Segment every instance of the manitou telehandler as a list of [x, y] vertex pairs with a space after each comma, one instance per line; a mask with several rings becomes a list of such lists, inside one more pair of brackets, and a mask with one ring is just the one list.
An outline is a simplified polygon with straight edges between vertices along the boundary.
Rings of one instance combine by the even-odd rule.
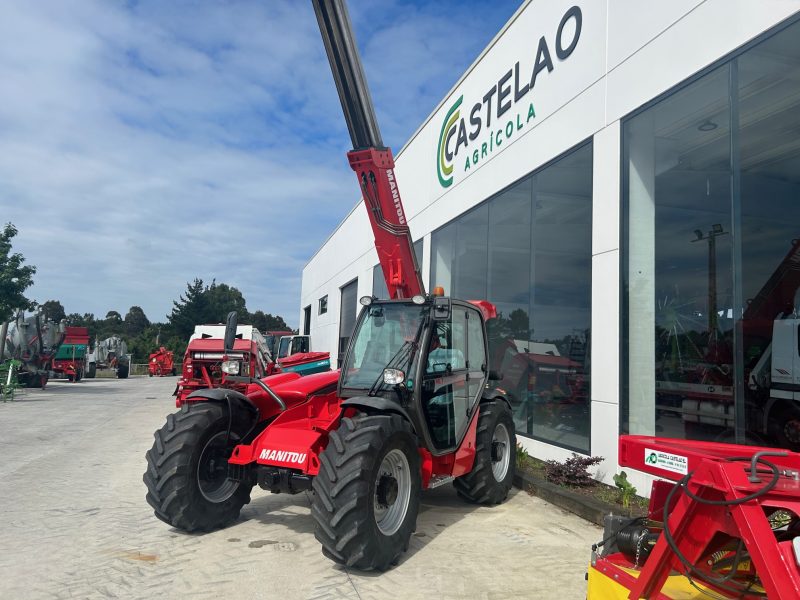
[[[425, 294], [398, 190], [391, 151], [383, 146], [344, 1], [340, 0], [312, 0], [353, 144], [348, 159], [358, 178], [390, 299], [361, 298], [362, 309], [340, 370], [309, 375], [286, 373], [260, 379], [243, 378], [245, 394], [224, 388], [200, 390], [188, 396], [180, 408], [155, 435], [155, 443], [147, 455], [147, 499], [160, 519], [182, 530], [201, 531], [222, 527], [236, 519], [255, 484], [274, 493], [313, 490], [312, 512], [323, 553], [333, 561], [355, 568], [385, 570], [401, 557], [415, 528], [421, 491], [453, 481], [459, 495], [471, 502], [494, 504], [504, 501], [513, 482], [516, 435], [510, 409], [502, 392], [491, 387], [485, 321], [497, 315], [494, 306], [484, 301], [460, 301], [439, 293]], [[232, 352], [236, 328], [234, 314], [225, 333], [225, 352]]]

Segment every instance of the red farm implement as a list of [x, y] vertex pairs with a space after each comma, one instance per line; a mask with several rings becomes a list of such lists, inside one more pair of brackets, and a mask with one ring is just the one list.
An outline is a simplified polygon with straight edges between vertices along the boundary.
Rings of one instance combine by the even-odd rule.
[[52, 371], [65, 377], [70, 381], [77, 382], [83, 378], [86, 370], [86, 359], [89, 348], [89, 335], [87, 327], [77, 327], [67, 326], [65, 330], [64, 339], [52, 361]]
[[620, 441], [620, 464], [670, 480], [653, 482], [648, 518], [630, 520], [613, 517], [606, 518], [606, 538], [594, 550], [588, 577], [588, 599], [635, 599], [754, 598], [800, 599], [800, 454], [776, 449], [709, 442], [674, 440], [642, 436], [621, 436]]
[[148, 373], [150, 377], [159, 376], [176, 375], [176, 369], [174, 363], [174, 353], [162, 346], [156, 352], [149, 354], [148, 365]]

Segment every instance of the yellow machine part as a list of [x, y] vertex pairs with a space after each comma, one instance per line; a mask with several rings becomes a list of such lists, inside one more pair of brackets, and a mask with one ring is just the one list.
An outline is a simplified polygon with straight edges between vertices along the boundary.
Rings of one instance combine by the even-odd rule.
[[[630, 590], [610, 577], [596, 569], [590, 565], [588, 571], [588, 579], [587, 600], [628, 600]], [[669, 577], [661, 591], [662, 595], [673, 600], [707, 600], [710, 596], [693, 587], [686, 577], [678, 573]], [[639, 570], [618, 567], [635, 577], [639, 576]], [[706, 590], [710, 589], [697, 582], [694, 583], [701, 589]], [[712, 590], [710, 593], [719, 598], [719, 593]]]

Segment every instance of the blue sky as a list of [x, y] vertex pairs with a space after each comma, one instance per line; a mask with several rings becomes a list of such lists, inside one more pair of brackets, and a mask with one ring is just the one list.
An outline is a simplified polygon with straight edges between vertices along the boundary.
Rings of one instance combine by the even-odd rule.
[[[227, 283], [242, 290], [250, 309], [283, 315], [292, 326], [298, 325], [301, 268], [358, 199], [355, 181], [345, 158], [349, 140], [310, 1], [75, 1], [0, 2], [0, 224], [11, 221], [20, 231], [13, 248], [39, 269], [27, 296], [40, 302], [58, 298], [68, 312], [121, 313], [138, 304], [153, 321], [164, 320], [173, 303], [195, 277]], [[385, 143], [398, 150], [515, 11], [521, 0], [419, 2], [351, 0], [349, 6]]]

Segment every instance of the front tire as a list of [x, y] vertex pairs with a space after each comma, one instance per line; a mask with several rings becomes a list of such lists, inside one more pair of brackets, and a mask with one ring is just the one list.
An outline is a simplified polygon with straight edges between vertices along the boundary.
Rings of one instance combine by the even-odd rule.
[[397, 562], [401, 553], [407, 550], [411, 534], [415, 531], [421, 486], [420, 461], [417, 440], [409, 423], [397, 414], [343, 418], [338, 429], [330, 433], [328, 445], [320, 456], [321, 468], [313, 483], [314, 495], [311, 511], [316, 523], [315, 536], [322, 545], [323, 554], [334, 562], [358, 569], [384, 571]]
[[118, 366], [117, 369], [117, 378], [120, 379], [124, 379], [128, 377], [129, 373], [129, 367], [128, 365], [124, 365], [122, 366]]
[[243, 414], [235, 413], [231, 422], [230, 440], [225, 444], [229, 420], [227, 407], [213, 402], [185, 403], [178, 412], [168, 416], [166, 424], [156, 432], [154, 445], [147, 453], [147, 470], [143, 476], [148, 492], [146, 498], [158, 518], [175, 527], [188, 532], [207, 531], [223, 527], [237, 519], [243, 506], [249, 502], [252, 483], [230, 481], [227, 477], [227, 460], [235, 446], [249, 429], [248, 419]]
[[503, 401], [495, 401], [481, 405], [476, 438], [476, 454], [473, 469], [465, 475], [456, 479], [454, 485], [460, 497], [472, 503], [492, 505], [504, 502], [512, 485], [515, 471], [516, 439], [513, 419], [510, 411]]

